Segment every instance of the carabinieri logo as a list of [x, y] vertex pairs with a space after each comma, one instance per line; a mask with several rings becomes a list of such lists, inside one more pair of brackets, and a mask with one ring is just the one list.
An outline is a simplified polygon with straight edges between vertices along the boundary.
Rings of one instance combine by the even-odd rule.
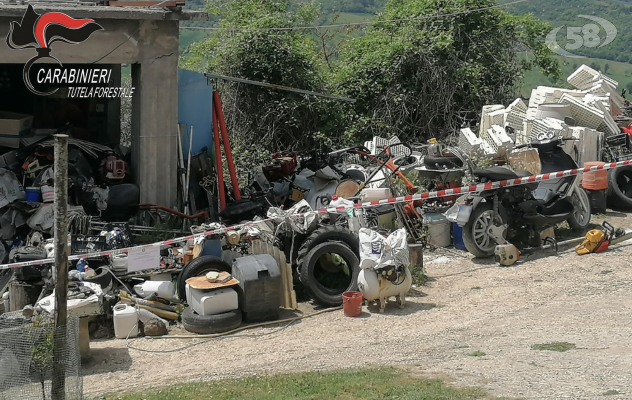
[[29, 75], [32, 65], [38, 60], [48, 58], [54, 60], [62, 67], [62, 63], [56, 58], [51, 55], [51, 44], [58, 41], [74, 44], [80, 43], [86, 40], [95, 32], [104, 29], [92, 19], [74, 19], [65, 14], [57, 12], [51, 12], [40, 15], [36, 13], [30, 4], [22, 19], [21, 23], [13, 21], [6, 39], [6, 43], [11, 49], [18, 50], [33, 48], [37, 50], [37, 55], [31, 59], [25, 64], [23, 72], [24, 82], [30, 91], [38, 95], [49, 95], [55, 93], [58, 89], [47, 93], [37, 91], [31, 82]]

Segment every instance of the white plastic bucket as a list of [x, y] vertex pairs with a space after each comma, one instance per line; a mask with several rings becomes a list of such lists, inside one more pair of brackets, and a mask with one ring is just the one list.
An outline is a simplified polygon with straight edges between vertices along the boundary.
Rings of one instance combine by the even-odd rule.
[[429, 244], [435, 247], [448, 247], [451, 243], [451, 225], [444, 215], [440, 214], [424, 214], [423, 216], [424, 224], [428, 225]]
[[45, 185], [41, 187], [42, 199], [43, 203], [49, 203], [54, 202], [54, 189], [53, 187]]

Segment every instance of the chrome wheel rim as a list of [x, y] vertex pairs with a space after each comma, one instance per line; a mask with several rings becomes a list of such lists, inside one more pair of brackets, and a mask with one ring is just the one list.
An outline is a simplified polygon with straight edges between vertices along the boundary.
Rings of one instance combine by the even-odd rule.
[[494, 214], [492, 210], [487, 210], [480, 214], [473, 224], [472, 231], [475, 244], [480, 249], [484, 251], [489, 251], [495, 249], [496, 243], [495, 241], [488, 232], [489, 228], [494, 225]]

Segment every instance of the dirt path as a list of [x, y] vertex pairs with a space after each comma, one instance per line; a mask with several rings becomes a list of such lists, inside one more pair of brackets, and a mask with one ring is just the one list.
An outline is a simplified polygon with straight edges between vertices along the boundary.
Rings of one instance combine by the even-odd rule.
[[[441, 250], [425, 254], [426, 267], [432, 280], [429, 284], [412, 292], [405, 310], [390, 304], [382, 315], [372, 306], [359, 318], [347, 318], [339, 311], [305, 319], [286, 328], [258, 328], [238, 337], [231, 337], [200, 344], [201, 340], [159, 340], [143, 339], [131, 342], [130, 346], [158, 352], [150, 353], [127, 348], [125, 340], [110, 340], [90, 343], [95, 361], [85, 369], [84, 389], [88, 398], [119, 390], [136, 390], [179, 382], [237, 377], [266, 373], [334, 369], [372, 365], [398, 365], [411, 367], [415, 372], [427, 376], [448, 376], [458, 385], [481, 386], [495, 395], [531, 399], [632, 399], [632, 246], [631, 241], [602, 254], [579, 256], [572, 253], [533, 260], [511, 268], [501, 268], [492, 262], [473, 261], [463, 252]], [[531, 345], [552, 342], [568, 342], [576, 345], [576, 349], [560, 352], [531, 350]], [[607, 217], [615, 226], [632, 227], [632, 217], [610, 212]], [[163, 352], [195, 344], [199, 344], [174, 353]], [[603, 397], [607, 391], [616, 391], [622, 394]], [[476, 357], [471, 355], [475, 350], [486, 354]], [[310, 312], [310, 306], [302, 305], [303, 311]]]

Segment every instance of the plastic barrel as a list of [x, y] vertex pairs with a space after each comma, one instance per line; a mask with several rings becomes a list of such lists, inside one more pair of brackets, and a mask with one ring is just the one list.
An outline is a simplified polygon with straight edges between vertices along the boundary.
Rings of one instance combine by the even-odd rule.
[[[597, 171], [584, 173], [582, 183], [583, 188], [591, 190], [603, 190], [608, 188], [608, 170], [599, 170]], [[584, 167], [586, 168], [594, 166], [601, 166], [606, 164], [603, 162], [595, 162], [585, 162]]]
[[344, 315], [348, 317], [357, 317], [361, 315], [362, 311], [362, 307], [363, 297], [362, 293], [353, 291], [354, 292], [347, 292], [343, 293], [343, 307]]
[[25, 200], [28, 202], [41, 202], [41, 192], [39, 187], [26, 187], [25, 190]]
[[454, 247], [460, 250], [467, 250], [464, 243], [462, 235], [462, 227], [461, 227], [455, 222], [451, 225], [453, 225]]

